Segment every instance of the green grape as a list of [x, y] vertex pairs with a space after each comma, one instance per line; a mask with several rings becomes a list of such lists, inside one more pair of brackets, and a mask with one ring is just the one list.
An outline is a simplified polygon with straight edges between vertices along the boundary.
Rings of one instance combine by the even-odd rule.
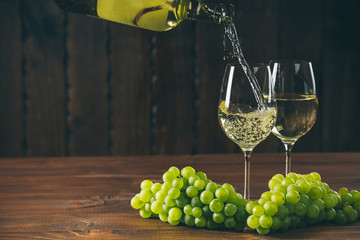
[[187, 187], [189, 186], [188, 179], [187, 179], [183, 177], [179, 178], [183, 181], [183, 185], [181, 189], [179, 190], [183, 191], [186, 191]]
[[289, 184], [291, 185], [287, 186], [286, 192], [288, 192], [292, 190], [297, 191], [295, 192], [300, 192], [300, 188], [295, 184]]
[[216, 223], [223, 223], [225, 219], [225, 216], [223, 212], [214, 212], [212, 216], [213, 221]]
[[277, 180], [282, 181], [284, 179], [284, 175], [283, 175], [279, 173], [279, 174], [274, 175], [272, 178], [275, 179], [279, 179]]
[[189, 177], [197, 173], [195, 171], [191, 166], [187, 166], [185, 167], [181, 170], [181, 174], [184, 178], [189, 179]]
[[163, 203], [157, 200], [151, 204], [151, 211], [155, 214], [160, 214], [163, 210]]
[[273, 222], [273, 218], [270, 216], [265, 214], [263, 215], [259, 218], [259, 223], [262, 228], [270, 228], [272, 226]]
[[234, 192], [236, 192], [234, 188], [231, 184], [227, 183], [224, 183], [221, 187], [226, 189], [226, 191], [227, 189], [229, 193]]
[[279, 192], [274, 192], [271, 197], [271, 201], [275, 202], [278, 206], [283, 205], [285, 202], [285, 197], [283, 193]]
[[258, 203], [254, 201], [248, 201], [245, 207], [245, 211], [246, 210], [248, 214], [252, 214], [252, 209], [253, 211], [254, 206], [258, 205]]
[[315, 199], [317, 200], [313, 200], [312, 203], [312, 204], [317, 205], [320, 211], [324, 210], [325, 206], [325, 204], [323, 200], [321, 199]]
[[320, 210], [318, 206], [314, 204], [311, 204], [308, 209], [307, 213], [307, 217], [308, 217], [313, 219], [318, 217], [320, 212]]
[[276, 216], [280, 218], [282, 220], [286, 218], [289, 214], [289, 209], [284, 205], [282, 205], [278, 207], [278, 210]]
[[172, 188], [168, 191], [168, 196], [173, 199], [177, 199], [180, 195], [180, 190], [177, 188], [174, 187]]
[[202, 217], [195, 217], [195, 226], [201, 228], [205, 227], [207, 223], [207, 221], [205, 217], [201, 216]]
[[202, 215], [202, 209], [199, 207], [193, 207], [192, 212], [192, 216], [196, 217], [195, 218], [203, 216]]
[[193, 176], [190, 176], [188, 180], [190, 186], [191, 184], [193, 187], [196, 180], [200, 180], [200, 177], [196, 175], [191, 175]]
[[173, 166], [169, 168], [168, 171], [173, 173], [176, 177], [179, 177], [180, 175], [180, 171], [177, 167]]
[[270, 228], [264, 228], [260, 226], [261, 227], [259, 227], [256, 229], [258, 233], [258, 234], [262, 235], [266, 235], [270, 232]]
[[241, 194], [234, 192], [229, 192], [228, 198], [227, 198], [226, 202], [228, 203], [232, 203], [236, 205], [237, 206], [241, 206], [242, 202], [241, 204], [243, 198], [242, 198]]
[[351, 194], [349, 193], [345, 193], [341, 195], [341, 197], [343, 204], [353, 204], [354, 202], [354, 200]]
[[224, 224], [225, 227], [231, 229], [229, 228], [234, 228], [236, 224], [236, 222], [234, 218], [235, 217], [227, 217], [226, 219], [225, 217]]
[[266, 214], [270, 215], [271, 216], [275, 216], [273, 215], [277, 214], [278, 210], [278, 205], [275, 203], [271, 201], [267, 201], [263, 206], [264, 209]]
[[207, 190], [203, 191], [200, 195], [200, 199], [203, 204], [208, 204], [214, 199], [214, 195], [213, 192], [210, 191], [210, 190]]
[[300, 217], [305, 215], [307, 211], [307, 209], [306, 205], [300, 202], [299, 201], [296, 205], [295, 203], [295, 214]]
[[226, 201], [229, 195], [229, 191], [226, 189], [222, 187], [221, 187], [217, 189], [215, 193], [216, 198], [217, 198], [224, 202]]
[[237, 207], [240, 207], [245, 208], [246, 205], [248, 201], [246, 199], [242, 198], [239, 200], [238, 206], [236, 203]]
[[172, 172], [168, 171], [164, 173], [163, 176], [163, 181], [166, 182], [172, 182], [176, 177], [176, 175]]
[[346, 215], [343, 210], [338, 210], [337, 209], [336, 214], [334, 219], [337, 224], [342, 225], [346, 224], [348, 219]]
[[324, 209], [322, 210], [320, 210], [319, 215], [317, 221], [319, 223], [323, 222], [326, 216], [326, 213]]
[[[212, 200], [209, 205], [211, 211], [215, 213], [222, 211], [224, 207], [224, 203], [219, 199], [216, 199], [216, 198]], [[214, 221], [216, 222], [215, 219]]]
[[217, 229], [218, 228], [218, 224], [211, 219], [207, 219], [206, 227], [209, 229]]
[[202, 207], [203, 205], [201, 201], [199, 196], [196, 196], [192, 198], [191, 201], [191, 205], [194, 207]]
[[258, 204], [262, 206], [268, 201], [269, 201], [269, 199], [262, 197], [258, 199]]
[[275, 216], [272, 217], [273, 221], [272, 226], [269, 228], [274, 232], [275, 232], [280, 229], [281, 225], [282, 225], [282, 221], [279, 217]]
[[172, 187], [172, 183], [170, 182], [164, 182], [161, 187], [161, 190], [165, 191], [167, 193]]
[[309, 183], [304, 179], [301, 179], [296, 182], [296, 186], [300, 187], [299, 188], [299, 193], [302, 194], [306, 194], [310, 191], [310, 187], [311, 188]]
[[155, 196], [157, 201], [164, 202], [167, 195], [167, 192], [163, 191], [165, 190], [161, 190], [157, 192]]
[[141, 189], [141, 190], [150, 189], [151, 189], [151, 188], [153, 184], [154, 183], [150, 180], [143, 180], [140, 185]]
[[280, 229], [283, 231], [285, 231], [290, 227], [291, 223], [291, 219], [289, 216], [284, 219], [282, 221]]
[[290, 218], [291, 221], [290, 228], [296, 228], [297, 226], [300, 222], [301, 218], [295, 215], [291, 215]]
[[175, 178], [172, 182], [172, 186], [175, 188], [181, 189], [183, 187], [184, 183], [182, 179], [180, 178]]
[[292, 184], [295, 184], [295, 182], [292, 178], [288, 177], [286, 177], [282, 180], [281, 185], [282, 185], [286, 187], [287, 187]]
[[355, 209], [360, 217], [360, 204], [358, 204], [354, 206], [354, 211]]
[[161, 212], [159, 215], [159, 219], [163, 222], [168, 222], [168, 214], [165, 212]]
[[142, 202], [148, 202], [152, 199], [151, 198], [153, 195], [150, 189], [148, 188], [141, 190], [139, 194], [139, 197]]
[[204, 181], [208, 180], [207, 179], [207, 175], [203, 172], [200, 171], [195, 174], [198, 176], [200, 176], [198, 177]]
[[351, 211], [347, 214], [348, 220], [349, 223], [353, 223], [354, 222], [358, 219], [358, 213], [355, 209], [351, 209]]
[[255, 229], [259, 227], [260, 226], [259, 221], [259, 217], [258, 217], [254, 215], [250, 215], [247, 219], [247, 224], [250, 228]]
[[268, 185], [268, 186], [270, 190], [274, 190], [273, 189], [276, 185], [281, 184], [281, 180], [274, 178], [273, 178], [269, 180]]
[[206, 184], [204, 180], [200, 179], [199, 179], [194, 182], [194, 186], [199, 190], [203, 190], [204, 189]]
[[323, 200], [324, 200], [324, 204], [326, 208], [331, 209], [329, 208], [334, 208], [336, 205], [337, 204], [336, 197], [332, 196], [334, 195], [329, 194], [325, 196]]
[[263, 207], [259, 205], [255, 205], [257, 206], [254, 206], [252, 210], [252, 214], [258, 217], [262, 216], [263, 215], [265, 211]]
[[172, 197], [168, 195], [165, 199], [165, 203], [167, 205], [165, 206], [172, 207], [176, 206], [176, 202]]
[[234, 216], [235, 218], [238, 222], [242, 222], [246, 221], [248, 215], [245, 209], [243, 208], [237, 208], [237, 210]]
[[308, 195], [302, 194], [300, 196], [300, 201], [298, 201], [304, 204], [304, 205], [309, 206], [311, 202], [310, 197]]
[[165, 204], [163, 204], [162, 207], [163, 212], [168, 213], [169, 211], [172, 207], [170, 207]]
[[234, 216], [237, 211], [237, 208], [235, 204], [231, 203], [226, 203], [224, 207], [224, 212], [225, 216], [230, 217]]
[[212, 215], [212, 213], [210, 209], [209, 205], [206, 205], [202, 207], [202, 215], [207, 218], [210, 218]]
[[180, 220], [174, 220], [170, 218], [170, 215], [168, 218], [168, 222], [170, 225], [174, 225], [175, 226], [179, 224], [180, 222]]
[[309, 183], [310, 183], [314, 181], [315, 181], [315, 179], [313, 175], [309, 174], [306, 174], [302, 177]]
[[170, 209], [168, 213], [169, 218], [174, 221], [177, 221], [181, 219], [182, 215], [182, 211], [181, 209], [177, 207], [174, 207]]
[[293, 190], [290, 190], [290, 191], [286, 193], [286, 201], [291, 202], [289, 203], [295, 204], [300, 201], [300, 195], [297, 191]]
[[214, 195], [215, 193], [215, 192], [217, 188], [217, 187], [216, 183], [212, 182], [211, 182], [207, 183], [207, 184], [205, 188], [205, 190], [207, 190], [213, 193]]
[[182, 208], [189, 203], [190, 200], [186, 197], [186, 194], [182, 193], [181, 193], [179, 197], [180, 198], [175, 199], [175, 200], [177, 207]]
[[310, 173], [313, 177], [315, 180], [316, 181], [321, 181], [321, 177], [319, 173], [315, 172], [311, 172], [313, 173]]
[[293, 179], [294, 181], [294, 182], [298, 180], [298, 178], [297, 174], [293, 172], [289, 172], [286, 176], [287, 177], [289, 177]]
[[145, 204], [144, 202], [140, 200], [140, 197], [138, 193], [137, 195], [136, 195], [132, 198], [130, 204], [131, 202], [131, 206], [135, 209], [141, 209]]
[[147, 211], [144, 206], [143, 209], [142, 207], [139, 211], [139, 215], [140, 213], [141, 217], [145, 218], [149, 218], [152, 214], [152, 212], [151, 211]]
[[340, 196], [344, 194], [348, 193], [348, 189], [345, 187], [343, 187], [339, 189], [338, 192]]
[[151, 212], [151, 205], [148, 201], [148, 203], [145, 203], [144, 207], [146, 211]]
[[360, 192], [355, 192], [353, 195], [353, 199], [355, 203], [360, 203]]
[[274, 186], [272, 190], [273, 194], [275, 192], [280, 192], [284, 194], [285, 195], [287, 187], [281, 184], [278, 184]]
[[321, 182], [323, 189], [324, 187], [326, 191], [324, 192], [328, 193], [330, 190], [329, 185], [327, 183], [323, 182]]
[[197, 196], [198, 194], [198, 189], [193, 186], [188, 186], [190, 187], [187, 187], [186, 191], [186, 195], [191, 198]]
[[291, 215], [295, 214], [295, 205], [289, 202], [285, 202], [284, 207], [285, 205], [288, 209], [289, 213], [289, 215]]
[[184, 206], [183, 210], [186, 215], [192, 215], [192, 211], [193, 207], [189, 204], [188, 204]]
[[348, 215], [351, 211], [353, 208], [349, 205], [345, 205], [343, 208], [343, 209], [346, 215], [347, 214]]
[[154, 183], [151, 187], [151, 191], [154, 195], [155, 194], [159, 191], [161, 190], [162, 184], [160, 183]]
[[323, 194], [323, 191], [321, 187], [317, 186], [313, 186], [308, 193], [309, 197], [312, 199], [317, 199], [322, 198]]
[[330, 221], [334, 219], [336, 215], [336, 210], [333, 208], [329, 208], [325, 210], [326, 216], [325, 215], [325, 220]]
[[268, 200], [271, 200], [272, 193], [269, 191], [265, 191], [267, 192], [264, 192], [261, 194], [261, 198], [264, 198]]
[[189, 215], [185, 215], [184, 218], [184, 223], [188, 226], [194, 226], [195, 224], [195, 217]]

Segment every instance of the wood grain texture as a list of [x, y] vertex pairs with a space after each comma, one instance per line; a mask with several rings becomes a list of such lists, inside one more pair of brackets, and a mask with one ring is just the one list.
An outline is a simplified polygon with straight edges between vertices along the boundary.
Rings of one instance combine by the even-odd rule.
[[24, 64], [24, 81], [25, 105], [26, 113], [23, 117], [25, 118], [26, 134], [26, 147], [28, 156], [65, 156], [65, 92], [63, 80], [64, 74], [64, 64], [63, 60], [64, 52], [64, 33], [63, 22], [64, 16], [56, 7], [54, 2], [45, 0], [35, 0], [33, 1], [22, 1], [24, 27], [22, 34], [23, 38]]
[[0, 1], [0, 29], [2, 29], [2, 33], [0, 39], [0, 123], [0, 152], [1, 156], [13, 156], [20, 157], [25, 155], [24, 148], [24, 144], [23, 111], [23, 80], [22, 67], [21, 30], [22, 28], [20, 14], [20, 0], [15, 0], [13, 1]]
[[69, 154], [74, 156], [83, 155], [108, 155], [108, 85], [107, 76], [108, 72], [107, 41], [108, 37], [106, 29], [106, 22], [95, 19], [90, 19], [84, 16], [71, 14], [68, 21], [68, 39], [67, 43], [69, 68], [68, 69], [68, 114], [67, 118], [68, 122], [69, 140]]
[[[204, 171], [212, 181], [220, 183], [228, 182], [234, 185], [238, 192], [242, 191], [243, 168], [239, 153], [230, 155], [194, 155], [111, 157], [36, 158], [0, 159], [0, 238], [5, 240], [10, 239], [166, 239], [275, 239], [357, 239], [360, 233], [360, 221], [348, 226], [339, 226], [323, 224], [302, 229], [295, 229], [265, 237], [259, 235], [249, 230], [240, 233], [230, 231], [197, 229], [184, 226], [172, 226], [157, 219], [143, 219], [138, 215], [138, 211], [130, 207], [130, 199], [140, 190], [139, 185], [143, 179], [149, 179], [155, 182], [161, 181], [162, 173], [174, 165], [180, 168], [189, 165], [193, 166], [197, 171]], [[353, 189], [359, 189], [360, 177], [358, 173], [360, 166], [360, 153], [339, 153], [312, 154], [294, 154], [294, 171], [301, 173], [316, 171], [321, 174], [323, 181], [328, 183], [332, 189], [336, 190], [343, 186]], [[284, 157], [279, 154], [254, 154], [251, 159], [252, 163], [251, 183], [252, 196], [258, 196], [266, 190], [267, 182], [271, 176], [282, 171], [284, 167]]]

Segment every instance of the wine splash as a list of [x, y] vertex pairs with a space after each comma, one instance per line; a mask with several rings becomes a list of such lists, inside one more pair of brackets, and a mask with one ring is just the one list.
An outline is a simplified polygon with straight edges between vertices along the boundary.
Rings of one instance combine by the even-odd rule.
[[[231, 56], [236, 57], [239, 63], [242, 67], [248, 79], [253, 91], [254, 95], [259, 106], [261, 108], [265, 107], [264, 98], [261, 89], [257, 80], [254, 74], [250, 69], [249, 65], [246, 61], [241, 48], [237, 33], [234, 23], [227, 23], [229, 24], [224, 24], [225, 28], [225, 35], [229, 40], [231, 42], [232, 48], [232, 52]], [[225, 46], [225, 42], [224, 40], [224, 44]]]

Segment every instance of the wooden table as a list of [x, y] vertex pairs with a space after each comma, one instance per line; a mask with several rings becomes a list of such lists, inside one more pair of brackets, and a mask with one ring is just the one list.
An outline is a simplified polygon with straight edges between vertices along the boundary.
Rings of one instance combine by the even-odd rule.
[[[209, 178], [219, 183], [229, 182], [233, 184], [239, 193], [243, 191], [243, 160], [241, 154], [231, 155], [160, 156], [115, 157], [24, 158], [16, 159], [0, 159], [0, 239], [216, 239], [294, 239], [360, 239], [360, 221], [348, 226], [325, 225], [325, 224], [273, 234], [264, 237], [250, 231], [240, 233], [231, 231], [198, 229], [185, 226], [172, 226], [157, 219], [143, 219], [139, 216], [138, 211], [131, 208], [129, 203], [134, 194], [139, 191], [139, 184], [144, 178], [159, 182], [163, 172], [173, 165], [180, 167], [191, 165], [197, 170], [206, 172]], [[360, 153], [335, 153], [317, 154], [293, 154], [293, 171], [300, 173], [318, 171], [333, 190], [343, 186], [360, 191]], [[267, 182], [272, 175], [284, 171], [284, 156], [279, 154], [258, 154], [254, 153], [251, 160], [252, 196], [257, 197], [267, 189]]]

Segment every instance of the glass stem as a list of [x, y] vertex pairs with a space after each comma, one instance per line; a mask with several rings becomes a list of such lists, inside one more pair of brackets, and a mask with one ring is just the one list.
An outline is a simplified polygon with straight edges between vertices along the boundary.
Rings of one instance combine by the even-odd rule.
[[293, 146], [293, 144], [284, 144], [285, 148], [286, 158], [286, 162], [285, 177], [291, 170], [291, 153]]
[[250, 201], [250, 158], [252, 151], [244, 151], [245, 166], [244, 185], [244, 196], [243, 196], [246, 200]]

